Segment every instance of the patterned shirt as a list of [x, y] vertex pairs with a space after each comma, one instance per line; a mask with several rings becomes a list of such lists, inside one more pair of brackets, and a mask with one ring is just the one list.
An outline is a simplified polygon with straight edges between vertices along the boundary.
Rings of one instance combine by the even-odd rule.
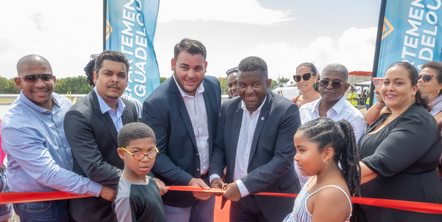
[[70, 101], [55, 93], [51, 94], [54, 105], [52, 111], [41, 107], [35, 104], [22, 93], [20, 93], [19, 97], [15, 100], [7, 111], [1, 123], [1, 131], [3, 148], [8, 158], [8, 164], [6, 173], [8, 178], [7, 182], [9, 187], [12, 191], [19, 192], [53, 191], [58, 190], [81, 195], [86, 194], [93, 195], [98, 197], [101, 191], [102, 186], [94, 182], [71, 171], [73, 166], [73, 159], [70, 147], [66, 139], [64, 129], [64, 118], [66, 113], [72, 105]]
[[439, 95], [437, 98], [430, 102], [430, 104], [432, 107], [432, 109], [430, 113], [434, 116], [435, 116], [441, 112], [442, 112], [442, 95]]

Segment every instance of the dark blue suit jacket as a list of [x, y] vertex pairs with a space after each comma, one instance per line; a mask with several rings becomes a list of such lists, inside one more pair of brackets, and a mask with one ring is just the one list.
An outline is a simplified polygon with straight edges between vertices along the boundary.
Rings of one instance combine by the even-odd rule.
[[[241, 179], [250, 194], [261, 192], [296, 193], [300, 192], [300, 186], [293, 165], [293, 161], [296, 150], [293, 142], [293, 138], [300, 124], [300, 120], [298, 108], [293, 102], [270, 91], [267, 91], [267, 97], [261, 110], [251, 146], [248, 169], [248, 175]], [[233, 174], [235, 166], [236, 154], [243, 113], [241, 106], [241, 100], [239, 96], [223, 103], [219, 116], [216, 139], [214, 145], [213, 154], [210, 162], [209, 175], [215, 174], [222, 175], [223, 168], [227, 166], [226, 176], [225, 179], [227, 183], [233, 182]], [[294, 202], [294, 198], [282, 197], [273, 197], [256, 195], [254, 197], [258, 204], [263, 214], [268, 221], [281, 221], [293, 210]]]
[[[142, 122], [147, 124], [154, 130], [156, 138], [156, 143], [159, 150], [153, 169], [155, 176], [164, 181], [166, 185], [187, 185], [192, 178], [200, 178], [200, 161], [194, 133], [189, 115], [177, 85], [172, 77], [164, 82], [148, 96], [143, 105]], [[219, 81], [214, 77], [206, 76], [203, 81], [204, 91], [204, 98], [207, 112], [209, 136], [209, 159], [212, 153], [212, 147], [217, 125], [218, 114], [221, 104], [221, 94]], [[161, 197], [165, 205], [177, 207], [190, 207], [194, 203], [195, 199], [191, 192], [176, 192], [170, 191]]]

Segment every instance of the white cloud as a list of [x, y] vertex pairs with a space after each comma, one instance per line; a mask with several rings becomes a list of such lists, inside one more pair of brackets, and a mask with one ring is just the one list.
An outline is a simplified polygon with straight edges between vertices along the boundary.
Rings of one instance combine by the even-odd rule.
[[292, 20], [294, 19], [289, 17], [289, 11], [279, 10], [272, 10], [264, 8], [255, 0], [185, 0], [187, 1], [179, 0], [169, 0], [165, 1], [161, 1], [160, 9], [158, 17], [158, 22], [163, 23], [175, 21], [207, 21], [212, 20], [216, 21], [231, 22], [262, 25], [272, 25]]
[[326, 36], [319, 37], [309, 45], [305, 47], [294, 45], [290, 45], [284, 42], [273, 43], [269, 45], [263, 44], [258, 45], [250, 49], [244, 49], [232, 60], [237, 61], [252, 55], [261, 57], [267, 62], [269, 69], [269, 77], [275, 79], [279, 76], [289, 78], [295, 73], [295, 69], [297, 65], [303, 62], [313, 62], [321, 73], [322, 68], [331, 63], [340, 63], [346, 66], [349, 71], [359, 70], [360, 71], [371, 71], [374, 57], [376, 33], [376, 28], [372, 28], [362, 29], [351, 28], [345, 31], [340, 38], [336, 41]]
[[49, 60], [52, 66], [54, 74], [59, 78], [72, 77], [80, 75], [84, 75], [83, 68], [88, 61], [90, 54], [102, 52], [102, 2], [69, 2], [52, 0], [42, 1], [9, 1], [1, 6], [4, 13], [0, 13], [0, 30], [2, 30], [0, 37], [0, 62], [5, 69], [5, 72], [0, 74], [2, 77], [10, 78], [16, 75], [15, 65], [20, 58], [29, 54], [37, 54], [41, 55]]

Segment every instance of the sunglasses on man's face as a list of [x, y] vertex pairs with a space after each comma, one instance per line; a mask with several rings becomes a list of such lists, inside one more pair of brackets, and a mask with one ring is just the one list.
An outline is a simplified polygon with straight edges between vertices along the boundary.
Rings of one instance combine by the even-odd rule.
[[428, 82], [435, 76], [426, 74], [424, 75], [419, 75], [418, 79], [421, 79], [421, 77], [424, 82]]
[[312, 77], [310, 76], [314, 76], [317, 74], [310, 73], [306, 73], [301, 76], [302, 75], [293, 75], [293, 78], [295, 82], [299, 82], [301, 81], [301, 77], [306, 81], [307, 81]]
[[51, 74], [35, 74], [31, 75], [27, 75], [23, 77], [19, 77], [24, 80], [27, 85], [33, 85], [37, 82], [39, 78], [43, 80], [42, 81], [46, 83], [50, 83], [53, 79], [53, 75]]
[[343, 83], [344, 85], [344, 83], [337, 81], [333, 81], [331, 82], [327, 80], [321, 80], [320, 82], [320, 86], [324, 88], [328, 86], [330, 84], [331, 84], [333, 89], [336, 89], [340, 88]]

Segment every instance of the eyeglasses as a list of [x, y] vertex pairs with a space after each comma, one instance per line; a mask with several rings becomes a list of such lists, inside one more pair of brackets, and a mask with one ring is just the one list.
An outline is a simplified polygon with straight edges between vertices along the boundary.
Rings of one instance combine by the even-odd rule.
[[155, 146], [155, 150], [150, 151], [147, 153], [135, 152], [137, 153], [132, 153], [124, 148], [125, 147], [121, 147], [122, 150], [127, 152], [136, 160], [141, 160], [146, 156], [149, 158], [147, 159], [152, 159], [156, 157], [156, 156], [159, 151]]
[[27, 75], [23, 77], [19, 77], [24, 80], [27, 85], [33, 85], [37, 82], [39, 78], [43, 80], [42, 81], [46, 83], [50, 83], [53, 79], [53, 75], [51, 74], [35, 74], [31, 75]]
[[321, 80], [320, 82], [320, 86], [325, 88], [326, 87], [331, 84], [333, 89], [337, 89], [341, 87], [342, 83], [343, 85], [344, 83], [336, 81], [331, 82], [327, 80]]
[[234, 68], [228, 69], [226, 72], [227, 75], [229, 75], [234, 72], [237, 72], [238, 71], [238, 67], [236, 67]]
[[426, 74], [424, 75], [419, 75], [418, 79], [421, 79], [421, 77], [424, 82], [429, 82], [434, 76], [435, 75], [430, 75]]
[[[302, 75], [302, 78], [306, 81], [307, 81], [312, 77], [310, 76], [314, 76], [317, 74], [311, 73], [306, 73]], [[301, 80], [301, 75], [293, 75], [293, 78], [295, 82], [300, 82]]]

